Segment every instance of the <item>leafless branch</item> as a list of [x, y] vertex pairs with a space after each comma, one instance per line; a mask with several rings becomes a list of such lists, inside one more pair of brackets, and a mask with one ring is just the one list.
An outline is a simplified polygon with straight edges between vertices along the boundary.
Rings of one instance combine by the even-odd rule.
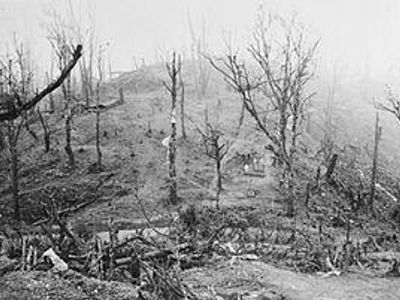
[[60, 86], [70, 73], [75, 66], [82, 54], [82, 46], [78, 45], [75, 50], [71, 59], [62, 71], [58, 78], [51, 83], [41, 91], [35, 95], [32, 99], [29, 100], [25, 103], [18, 107], [13, 107], [12, 109], [0, 112], [0, 122], [17, 119], [23, 112], [31, 109], [37, 104], [46, 96], [52, 92]]

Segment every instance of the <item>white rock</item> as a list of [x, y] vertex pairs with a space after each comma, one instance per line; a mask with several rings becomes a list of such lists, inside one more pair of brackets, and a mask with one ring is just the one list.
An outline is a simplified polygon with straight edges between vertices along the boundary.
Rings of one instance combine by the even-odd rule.
[[53, 266], [52, 270], [59, 272], [63, 272], [67, 270], [68, 270], [68, 265], [56, 254], [52, 248], [49, 248], [42, 256], [42, 258], [47, 257], [50, 259], [53, 264]]

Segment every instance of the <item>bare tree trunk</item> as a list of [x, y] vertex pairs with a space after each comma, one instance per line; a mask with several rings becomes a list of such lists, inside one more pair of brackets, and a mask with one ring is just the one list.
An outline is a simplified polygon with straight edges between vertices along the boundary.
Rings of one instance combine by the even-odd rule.
[[10, 155], [11, 182], [13, 199], [14, 205], [14, 218], [17, 223], [20, 224], [21, 219], [19, 197], [19, 184], [18, 155], [17, 144], [19, 132], [20, 128], [16, 128], [14, 121], [9, 121], [7, 125], [8, 131], [8, 140]]
[[185, 97], [185, 87], [181, 77], [180, 80], [181, 96], [180, 107], [181, 125], [182, 136], [185, 141], [187, 138], [186, 132], [185, 129], [185, 111], [184, 107]]
[[[218, 159], [216, 163], [217, 177], [217, 186], [218, 196], [222, 190], [222, 181], [221, 164], [221, 159]], [[220, 155], [219, 156], [220, 158]]]
[[370, 210], [372, 211], [373, 209], [373, 203], [375, 195], [376, 175], [377, 164], [378, 158], [379, 142], [381, 137], [382, 129], [379, 125], [379, 116], [377, 112], [376, 116], [375, 133], [374, 150], [372, 166], [371, 182], [370, 189], [370, 197], [368, 205]]
[[99, 81], [97, 85], [96, 106], [96, 141], [97, 161], [97, 166], [98, 170], [101, 170], [102, 166], [102, 155], [100, 147], [100, 83]]
[[88, 88], [89, 98], [92, 98], [94, 94], [93, 87], [94, 65], [93, 67], [94, 61], [94, 47], [95, 47], [93, 27], [92, 28], [89, 38], [89, 62], [87, 68], [89, 69], [86, 71], [87, 75], [88, 82], [87, 83]]
[[20, 219], [20, 215], [19, 196], [19, 188], [18, 167], [18, 155], [17, 151], [16, 146], [17, 145], [13, 144], [10, 149], [11, 155], [11, 161], [12, 181], [13, 197], [15, 205], [14, 212], [14, 216], [16, 221], [19, 223]]
[[0, 153], [6, 146], [6, 144], [4, 134], [1, 127], [0, 128]]
[[327, 180], [329, 181], [330, 180], [334, 170], [337, 162], [338, 156], [337, 154], [334, 154], [332, 157], [328, 167], [325, 175]]
[[[49, 96], [49, 109], [48, 109], [50, 113], [53, 113], [55, 110], [55, 104], [54, 97], [52, 93], [50, 93]], [[46, 72], [47, 81], [50, 82], [54, 75], [54, 62], [52, 59], [51, 62], [50, 77]]]
[[169, 151], [168, 155], [169, 163], [169, 200], [170, 204], [174, 205], [178, 203], [177, 186], [177, 180], [175, 160], [176, 160], [176, 135], [177, 131], [176, 124], [176, 105], [177, 99], [178, 81], [178, 77], [180, 73], [181, 69], [181, 65], [180, 58], [176, 59], [176, 54], [174, 51], [171, 63], [166, 65], [171, 81], [171, 86], [168, 86], [164, 81], [164, 85], [169, 92], [171, 96], [171, 131], [169, 141]]
[[206, 105], [204, 111], [204, 116], [205, 120], [204, 118], [205, 123], [204, 125], [207, 132], [207, 130], [209, 122], [208, 107], [208, 105]]
[[203, 55], [207, 52], [207, 49], [205, 24], [203, 23], [201, 27], [201, 32], [197, 35], [195, 31], [191, 22], [190, 16], [188, 16], [188, 23], [192, 41], [191, 49], [192, 55], [192, 60], [195, 65], [194, 72], [194, 79], [196, 90], [197, 95], [199, 99], [203, 99], [206, 94], [210, 78], [210, 67], [207, 62]]
[[69, 75], [64, 86], [63, 84], [64, 97], [65, 99], [65, 129], [66, 139], [65, 141], [66, 143], [64, 148], [67, 154], [70, 166], [74, 166], [75, 163], [74, 154], [72, 150], [71, 143], [71, 134], [72, 126], [71, 128], [72, 114], [72, 110], [70, 106], [71, 104], [71, 79]]
[[67, 112], [66, 120], [65, 125], [66, 141], [65, 150], [67, 154], [69, 162], [69, 165], [72, 166], [75, 164], [74, 154], [73, 153], [71, 145], [71, 119], [70, 112]]
[[43, 135], [44, 140], [45, 150], [46, 153], [50, 151], [51, 145], [51, 132], [49, 126], [49, 125], [40, 111], [40, 109], [37, 110], [39, 118], [39, 119], [43, 129]]
[[49, 95], [49, 112], [52, 113], [55, 111], [55, 103], [54, 98], [51, 92]]
[[287, 205], [287, 213], [286, 211], [288, 217], [294, 217], [295, 210], [295, 206], [294, 183], [294, 164], [296, 157], [297, 149], [297, 145], [298, 129], [300, 117], [299, 104], [300, 100], [298, 95], [295, 96], [294, 102], [291, 108], [292, 108], [291, 115], [292, 113], [292, 120], [291, 133], [292, 137], [290, 146], [288, 164], [287, 169], [288, 191], [289, 197]]
[[287, 156], [286, 153], [287, 153], [286, 146], [286, 138], [287, 120], [287, 116], [286, 118], [287, 112], [286, 105], [285, 103], [281, 103], [280, 107], [279, 124], [279, 145], [280, 151], [279, 151], [281, 158], [280, 156], [279, 160], [282, 166], [283, 162]]
[[242, 127], [245, 115], [245, 105], [244, 101], [242, 101], [242, 105], [239, 118], [238, 122], [237, 131], [237, 135], [239, 135], [241, 127]]
[[85, 71], [83, 85], [83, 89], [85, 97], [86, 104], [85, 102], [86, 109], [87, 108], [89, 108], [90, 104], [90, 100], [89, 83], [87, 77], [86, 71]]
[[176, 169], [175, 163], [176, 155], [176, 133], [175, 108], [174, 100], [172, 100], [172, 106], [171, 129], [171, 135], [169, 143], [169, 174], [170, 184], [169, 199], [171, 204], [176, 204], [178, 199], [177, 198], [177, 192]]
[[220, 113], [222, 109], [222, 105], [221, 98], [218, 98], [217, 102], [216, 117], [216, 123], [219, 124], [220, 118]]
[[205, 148], [207, 156], [214, 160], [215, 164], [216, 178], [217, 178], [216, 187], [216, 208], [219, 209], [220, 195], [222, 191], [222, 162], [227, 153], [228, 153], [229, 149], [228, 143], [221, 143], [220, 139], [223, 134], [219, 131], [213, 128], [212, 124], [208, 124], [206, 129], [204, 131], [197, 127], [197, 129], [203, 137], [203, 141]]
[[119, 91], [119, 100], [121, 104], [124, 103], [124, 95], [123, 88], [120, 88]]
[[223, 156], [221, 158], [220, 148], [217, 141], [217, 144], [215, 145], [216, 149], [216, 155], [215, 153], [216, 160], [216, 164], [217, 182], [217, 190], [216, 195], [217, 201], [216, 206], [219, 210], [220, 196], [222, 189], [222, 180], [221, 163]]

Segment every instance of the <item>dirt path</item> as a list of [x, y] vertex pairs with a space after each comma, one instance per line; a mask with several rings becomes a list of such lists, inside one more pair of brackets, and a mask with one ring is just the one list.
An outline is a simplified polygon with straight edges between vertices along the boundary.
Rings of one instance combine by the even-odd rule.
[[[243, 295], [242, 300], [261, 299], [316, 300], [363, 300], [367, 299], [380, 300], [400, 300], [400, 279], [381, 278], [351, 273], [338, 276], [324, 277], [299, 273], [274, 267], [260, 261], [245, 261], [237, 259], [213, 264], [212, 266], [189, 270], [185, 272], [185, 280], [191, 287], [206, 298], [213, 299], [213, 290], [224, 299], [238, 299], [237, 294]], [[274, 186], [273, 176], [267, 169], [264, 177], [255, 177], [241, 174], [236, 176], [229, 182], [225, 183], [225, 189], [222, 195], [221, 202], [222, 207], [254, 206], [261, 207], [278, 208], [279, 204], [274, 202], [277, 195]], [[247, 192], [249, 187], [259, 193], [254, 197], [248, 197]], [[260, 297], [264, 294], [269, 296]], [[270, 297], [275, 294], [276, 298]]]
[[238, 260], [231, 262], [223, 262], [213, 266], [209, 267], [194, 269], [185, 272], [185, 281], [201, 294], [208, 295], [211, 287], [218, 293], [227, 295], [237, 292], [242, 294], [244, 299], [268, 299], [266, 298], [256, 298], [265, 291], [276, 292], [277, 295], [282, 295], [284, 299], [295, 300], [364, 300], [368, 299], [379, 300], [396, 300], [400, 299], [400, 279], [374, 278], [356, 274], [349, 274], [324, 278], [316, 276], [301, 274], [286, 270], [279, 269], [264, 263], [256, 261], [243, 261]]

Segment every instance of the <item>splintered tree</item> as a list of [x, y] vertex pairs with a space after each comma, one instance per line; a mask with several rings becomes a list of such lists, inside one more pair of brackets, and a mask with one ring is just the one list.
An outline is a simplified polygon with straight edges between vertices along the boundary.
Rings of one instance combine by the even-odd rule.
[[182, 137], [185, 141], [187, 137], [185, 126], [185, 86], [183, 81], [181, 72], [180, 71], [179, 80], [179, 86], [181, 90], [180, 99], [180, 108], [181, 126]]
[[[63, 20], [55, 15], [52, 23], [48, 27], [49, 36], [48, 38], [53, 48], [56, 58], [59, 70], [63, 70], [72, 56], [73, 52], [71, 47], [72, 41], [71, 33], [69, 31], [69, 27], [65, 24]], [[72, 96], [71, 77], [69, 73], [62, 85], [62, 93], [64, 101], [65, 136], [65, 146], [64, 148], [68, 157], [69, 166], [74, 166], [75, 162], [74, 154], [71, 145], [72, 133], [71, 135], [72, 127], [72, 123], [74, 107], [73, 108]]]
[[[18, 142], [24, 120], [23, 118], [19, 118], [19, 120], [6, 120], [6, 139], [9, 152], [10, 164], [10, 174], [12, 194], [14, 206], [14, 220], [19, 224], [21, 219], [20, 210], [19, 187], [19, 159]], [[9, 78], [7, 86], [8, 86], [8, 92], [5, 92], [0, 95], [1, 101], [4, 105], [4, 103], [14, 104], [19, 101], [16, 99], [18, 98], [17, 94], [13, 94], [12, 90], [17, 83], [10, 78], [13, 76], [12, 62], [11, 59], [9, 63], [8, 76]]]
[[46, 153], [50, 151], [51, 147], [51, 130], [49, 122], [49, 120], [46, 115], [48, 112], [46, 111], [42, 112], [38, 107], [37, 112], [43, 131], [43, 140], [45, 147], [45, 151]]
[[[15, 63], [17, 67], [17, 72], [19, 75], [18, 82], [19, 90], [18, 95], [21, 103], [25, 103], [30, 93], [34, 92], [33, 82], [34, 84], [33, 71], [33, 63], [31, 58], [29, 49], [27, 49], [22, 42], [19, 42], [16, 36], [14, 36], [15, 52]], [[21, 117], [24, 119], [23, 124], [26, 130], [36, 141], [37, 137], [36, 133], [30, 128], [30, 124], [29, 120], [32, 115], [33, 110], [29, 110], [22, 113]], [[10, 70], [11, 74], [16, 74], [15, 70]]]
[[102, 83], [103, 83], [105, 70], [104, 69], [103, 52], [101, 48], [100, 48], [98, 56], [97, 66], [98, 68], [98, 76], [99, 78], [97, 83], [96, 92], [96, 141], [97, 163], [97, 169], [100, 170], [102, 169], [102, 155], [100, 145], [100, 116], [101, 112], [100, 101], [101, 87]]
[[14, 219], [18, 224], [21, 218], [20, 211], [19, 188], [19, 155], [17, 145], [18, 147], [18, 141], [20, 134], [22, 126], [22, 119], [18, 122], [11, 120], [6, 122], [7, 131], [6, 131], [9, 153], [10, 151], [10, 162], [11, 180], [11, 184], [14, 206]]
[[[32, 85], [33, 75], [30, 57], [23, 44], [18, 42], [15, 37], [15, 54], [8, 57], [8, 65], [2, 64], [5, 72], [1, 72], [3, 76], [0, 80], [1, 82], [5, 82], [5, 89], [0, 92], [1, 103], [6, 105], [7, 108], [16, 106], [20, 106], [27, 102], [29, 96], [32, 92]], [[19, 181], [19, 159], [18, 142], [22, 128], [25, 127], [29, 132], [30, 130], [28, 123], [28, 110], [24, 110], [20, 115], [18, 120], [11, 119], [6, 121], [6, 132], [10, 162], [10, 171], [11, 187], [14, 206], [14, 219], [19, 225], [21, 218], [20, 210]]]
[[163, 84], [170, 94], [171, 98], [171, 115], [170, 119], [171, 127], [171, 131], [169, 139], [168, 150], [169, 176], [169, 203], [173, 205], [177, 204], [178, 200], [177, 189], [177, 179], [175, 162], [176, 158], [176, 136], [177, 132], [176, 123], [176, 105], [177, 99], [178, 85], [179, 75], [181, 71], [181, 61], [179, 56], [177, 57], [175, 52], [173, 52], [172, 58], [171, 62], [166, 64], [166, 68], [171, 82], [169, 86], [165, 81]]
[[95, 83], [94, 76], [96, 72], [96, 59], [97, 40], [95, 28], [95, 17], [93, 13], [95, 9], [91, 3], [87, 2], [79, 3], [77, 7], [77, 1], [66, 1], [66, 7], [61, 10], [55, 5], [50, 8], [47, 14], [50, 20], [50, 27], [57, 28], [58, 31], [62, 30], [68, 33], [68, 39], [73, 39], [75, 43], [85, 45], [85, 50], [78, 64], [78, 72], [76, 72], [76, 86], [74, 86], [74, 90], [79, 91], [79, 100], [85, 108], [89, 109], [91, 104], [95, 105]]
[[82, 47], [79, 45], [74, 51], [70, 61], [66, 63], [65, 68], [62, 69], [58, 78], [50, 83], [45, 88], [40, 91], [33, 91], [32, 79], [33, 75], [32, 70], [29, 66], [28, 58], [23, 50], [22, 44], [18, 44], [15, 55], [10, 57], [6, 64], [0, 61], [2, 68], [0, 79], [1, 86], [0, 93], [0, 123], [5, 124], [8, 146], [10, 153], [10, 161], [11, 183], [14, 206], [14, 219], [19, 223], [21, 218], [19, 192], [19, 160], [18, 141], [23, 127], [26, 127], [28, 111], [32, 110], [40, 101], [60, 86], [70, 73], [81, 56]]
[[216, 208], [219, 209], [220, 197], [223, 188], [222, 185], [222, 171], [221, 171], [223, 159], [224, 159], [229, 150], [228, 143], [221, 142], [221, 137], [224, 136], [222, 132], [215, 128], [209, 123], [208, 123], [205, 131], [198, 129], [202, 136], [206, 154], [209, 157], [215, 162], [215, 168], [217, 181], [216, 186]]
[[333, 66], [333, 71], [332, 78], [328, 85], [328, 91], [326, 103], [326, 106], [324, 110], [323, 121], [324, 122], [323, 126], [324, 134], [321, 143], [321, 150], [324, 156], [324, 161], [329, 161], [332, 157], [336, 140], [336, 133], [337, 129], [335, 125], [334, 118], [335, 110], [336, 90], [339, 84], [340, 84], [338, 75], [340, 70], [336, 60]]
[[[33, 108], [44, 98], [63, 84], [64, 80], [68, 77], [70, 73], [75, 66], [82, 54], [82, 46], [78, 45], [75, 49], [71, 58], [64, 68], [61, 71], [59, 76], [40, 91], [31, 96], [27, 99], [25, 103], [22, 103], [19, 101], [14, 102], [5, 100], [0, 103], [0, 122], [15, 120], [19, 118], [24, 112], [29, 110]], [[7, 78], [7, 76], [3, 74], [3, 77]]]
[[368, 205], [371, 212], [373, 209], [373, 203], [375, 195], [376, 183], [376, 175], [378, 159], [379, 143], [382, 133], [382, 127], [379, 126], [379, 116], [377, 112], [376, 117], [375, 130], [374, 149], [372, 165], [371, 181], [370, 188], [370, 197]]
[[221, 74], [228, 83], [240, 96], [245, 108], [255, 121], [259, 130], [266, 136], [268, 144], [267, 149], [272, 152], [281, 168], [281, 184], [287, 193], [286, 210], [288, 216], [294, 216], [294, 200], [293, 187], [294, 165], [298, 152], [298, 138], [302, 133], [303, 121], [308, 102], [313, 94], [307, 92], [307, 87], [313, 76], [313, 58], [319, 42], [308, 43], [303, 29], [293, 20], [289, 22], [282, 18], [267, 16], [261, 11], [253, 34], [254, 38], [248, 49], [252, 60], [252, 68], [247, 68], [245, 61], [240, 61], [237, 55], [228, 54], [220, 58], [207, 58], [212, 66]]

